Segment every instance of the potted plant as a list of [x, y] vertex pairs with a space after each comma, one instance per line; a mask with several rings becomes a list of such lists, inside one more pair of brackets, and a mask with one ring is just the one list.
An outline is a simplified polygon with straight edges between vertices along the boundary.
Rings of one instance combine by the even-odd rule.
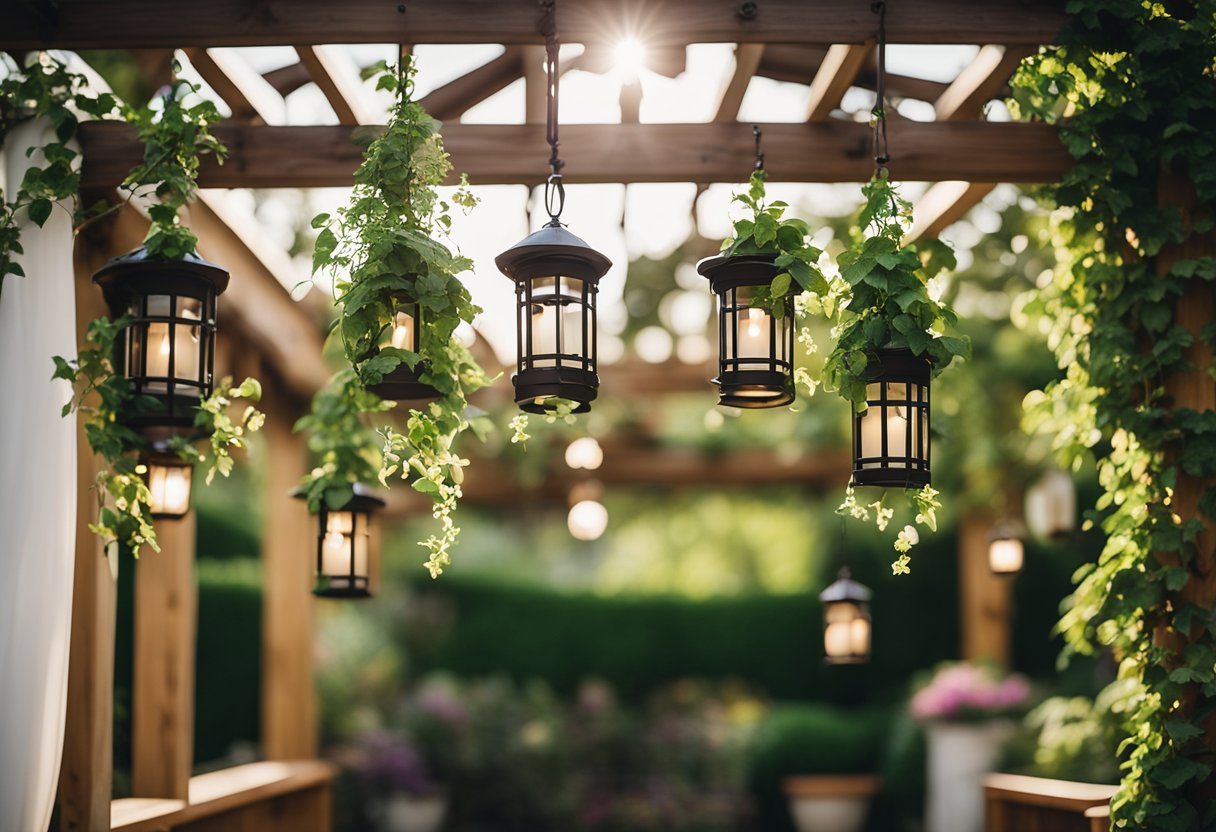
[[983, 825], [982, 780], [995, 768], [1005, 744], [1013, 735], [1015, 726], [1012, 717], [1020, 713], [1029, 699], [1030, 689], [1027, 680], [1019, 674], [1006, 674], [993, 666], [967, 662], [957, 662], [940, 665], [928, 682], [917, 691], [910, 702], [911, 714], [925, 725], [928, 744], [926, 828], [939, 832], [981, 832]]
[[[465, 461], [454, 452], [454, 442], [471, 424], [465, 417], [468, 394], [490, 382], [454, 331], [479, 313], [459, 275], [472, 267], [472, 261], [453, 252], [441, 239], [450, 229], [452, 204], [469, 209], [477, 202], [463, 185], [445, 202], [436, 190], [452, 169], [438, 132], [439, 126], [413, 98], [414, 66], [405, 58], [396, 70], [381, 62], [367, 74], [378, 75], [377, 87], [396, 96], [384, 132], [368, 143], [349, 203], [334, 215], [320, 214], [311, 223], [319, 229], [312, 266], [331, 275], [340, 316], [334, 329], [359, 384], [385, 398], [434, 400], [410, 410], [404, 428], [388, 423], [380, 429], [383, 447], [380, 481], [397, 474], [434, 501], [434, 517], [442, 522], [442, 531], [419, 543], [430, 553], [426, 566], [435, 577], [443, 570], [459, 531], [452, 518], [459, 499]], [[305, 491], [317, 491], [306, 481]]]
[[822, 252], [808, 242], [809, 230], [805, 220], [784, 217], [788, 204], [781, 200], [766, 201], [764, 169], [759, 168], [752, 174], [747, 191], [735, 195], [733, 201], [747, 207], [747, 215], [733, 223], [734, 235], [723, 242], [720, 254], [698, 262], [698, 272], [710, 280], [711, 288], [718, 299], [720, 337], [719, 374], [713, 382], [720, 387], [720, 404], [743, 408], [767, 408], [791, 403], [795, 397], [794, 335], [795, 297], [805, 291], [826, 296], [829, 286], [816, 264]]

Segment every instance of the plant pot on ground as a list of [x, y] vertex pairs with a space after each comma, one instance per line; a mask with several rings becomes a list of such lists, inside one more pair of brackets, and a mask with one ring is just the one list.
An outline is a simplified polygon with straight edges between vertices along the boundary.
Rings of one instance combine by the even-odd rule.
[[859, 832], [865, 823], [871, 800], [880, 788], [881, 780], [877, 775], [797, 775], [784, 778], [783, 787], [789, 801], [791, 813], [799, 832]]

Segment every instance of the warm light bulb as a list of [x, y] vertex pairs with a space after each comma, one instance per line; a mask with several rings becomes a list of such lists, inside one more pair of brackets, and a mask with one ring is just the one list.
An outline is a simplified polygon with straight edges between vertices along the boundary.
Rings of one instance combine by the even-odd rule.
[[568, 528], [572, 536], [580, 540], [589, 541], [597, 539], [605, 532], [608, 522], [608, 514], [606, 508], [596, 500], [585, 500], [576, 503], [571, 508], [568, 514]]
[[171, 347], [170, 341], [167, 330], [161, 340], [160, 347], [160, 355], [167, 358], [170, 355]]

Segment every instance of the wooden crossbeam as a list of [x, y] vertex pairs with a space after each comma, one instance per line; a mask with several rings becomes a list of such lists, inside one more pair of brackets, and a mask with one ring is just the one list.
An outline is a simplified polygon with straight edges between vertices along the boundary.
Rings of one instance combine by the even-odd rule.
[[309, 77], [323, 93], [341, 124], [348, 125], [366, 124], [374, 120], [366, 105], [359, 79], [348, 61], [344, 61], [333, 49], [323, 46], [297, 46], [296, 51], [303, 66], [307, 69]]
[[855, 79], [873, 49], [873, 44], [868, 43], [860, 45], [834, 44], [829, 48], [810, 85], [810, 95], [807, 112], [807, 121], [820, 122], [828, 120], [833, 110], [839, 107], [844, 95]]
[[[825, 47], [783, 44], [769, 44], [755, 74], [775, 80], [793, 83], [810, 84], [826, 54]], [[949, 86], [944, 83], [887, 72], [886, 77], [886, 88], [891, 95], [934, 102]], [[872, 56], [857, 75], [854, 85], [868, 89], [874, 89], [876, 78], [876, 69]]]
[[940, 181], [931, 186], [916, 203], [913, 210], [914, 222], [905, 239], [908, 243], [923, 237], [936, 237], [947, 227], [960, 219], [995, 188], [995, 183], [951, 181]]
[[[570, 124], [562, 127], [562, 153], [567, 183], [704, 182], [736, 182], [745, 171], [754, 152], [752, 129], [746, 124]], [[893, 177], [906, 180], [935, 181], [945, 179], [991, 182], [1054, 182], [1072, 163], [1053, 126], [1028, 123], [924, 123], [901, 120], [890, 124], [891, 145], [900, 151], [890, 166]], [[353, 173], [361, 160], [361, 148], [352, 141], [352, 129], [340, 126], [285, 127], [221, 125], [214, 131], [230, 150], [229, 162], [218, 167], [207, 157], [199, 174], [202, 187], [338, 187], [350, 185]], [[872, 171], [869, 125], [832, 120], [827, 123], [762, 125], [771, 180], [814, 182], [867, 181]], [[544, 125], [449, 124], [444, 128], [444, 140], [457, 172], [466, 171], [474, 184], [540, 184], [548, 171]], [[80, 136], [84, 154], [83, 187], [112, 186], [140, 161], [141, 150], [131, 126], [96, 122], [83, 124]]]
[[719, 123], [728, 123], [736, 120], [747, 89], [760, 64], [766, 48], [764, 44], [742, 43], [735, 45], [735, 68], [726, 81], [719, 95], [719, 102], [712, 121]]
[[231, 54], [210, 51], [205, 48], [197, 47], [184, 50], [189, 62], [229, 108], [233, 120], [261, 124], [273, 124], [281, 121], [282, 102], [271, 100], [269, 90], [259, 89], [258, 84], [263, 80], [253, 69]]
[[523, 74], [523, 47], [508, 46], [502, 54], [477, 68], [432, 91], [421, 99], [420, 103], [430, 115], [439, 120], [455, 119], [472, 107], [503, 89]]
[[[542, 43], [535, 0], [411, 0], [399, 3], [376, 0], [259, 0], [212, 0], [206, 3], [167, 3], [162, 0], [59, 0], [46, 15], [42, 3], [6, 3], [0, 15], [0, 48], [110, 48], [277, 45], [311, 45], [319, 43]], [[628, 35], [641, 36], [650, 47], [705, 42], [860, 43], [874, 36], [876, 21], [868, 3], [851, 0], [764, 0], [754, 6], [754, 13], [743, 12], [739, 0], [672, 0], [644, 5], [636, 0], [563, 0], [560, 13], [562, 39], [567, 42], [610, 43]], [[998, 43], [1035, 45], [1051, 41], [1066, 19], [1059, 3], [1018, 0], [919, 0], [915, 3], [891, 4], [887, 13], [887, 36], [890, 43]]]
[[963, 118], [979, 118], [986, 103], [1000, 93], [1023, 58], [1032, 53], [1032, 49], [1021, 47], [1003, 47], [986, 44], [934, 103], [936, 117], [940, 120], [951, 120]]

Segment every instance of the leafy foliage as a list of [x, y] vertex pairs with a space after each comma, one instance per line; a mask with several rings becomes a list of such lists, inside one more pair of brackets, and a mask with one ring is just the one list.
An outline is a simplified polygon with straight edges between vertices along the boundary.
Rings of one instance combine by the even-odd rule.
[[65, 65], [46, 52], [39, 52], [23, 68], [7, 67], [8, 74], [0, 83], [0, 147], [16, 126], [27, 119], [47, 118], [53, 128], [54, 139], [36, 149], [43, 162], [29, 166], [9, 203], [0, 190], [0, 287], [7, 275], [25, 276], [22, 267], [12, 259], [14, 254], [21, 254], [19, 216], [24, 211], [28, 219], [40, 227], [48, 220], [56, 203], [77, 196], [80, 178], [77, 154], [69, 145], [76, 135], [81, 114], [101, 119], [117, 117], [120, 103], [109, 93], [91, 95], [84, 76], [69, 72]]
[[[435, 237], [449, 232], [451, 205], [440, 198], [437, 188], [452, 170], [435, 122], [413, 98], [413, 65], [406, 63], [397, 71], [382, 63], [371, 72], [378, 75], [377, 87], [397, 96], [384, 133], [368, 144], [349, 203], [333, 216], [324, 213], [314, 218], [313, 227], [320, 229], [315, 245], [313, 266], [332, 275], [340, 314], [337, 329], [354, 374], [362, 385], [374, 385], [403, 363], [419, 371], [421, 379], [437, 389], [441, 398], [422, 409], [410, 412], [404, 432], [389, 424], [382, 428], [383, 450], [382, 484], [395, 474], [412, 479], [413, 488], [432, 497], [443, 530], [420, 544], [429, 551], [428, 568], [436, 577], [450, 560], [449, 550], [459, 532], [451, 517], [459, 499], [464, 461], [451, 450], [454, 442], [470, 425], [464, 414], [469, 394], [490, 382], [467, 349], [454, 335], [457, 327], [480, 312], [458, 275], [471, 269], [471, 260], [455, 254]], [[420, 311], [420, 353], [382, 345], [401, 297], [416, 302]], [[476, 199], [462, 186], [451, 202], [470, 210]], [[311, 476], [304, 486], [312, 494], [318, 487]], [[323, 472], [319, 480], [334, 476]]]
[[[246, 449], [249, 434], [257, 432], [265, 423], [265, 415], [251, 404], [246, 405], [239, 420], [234, 420], [229, 412], [239, 399], [254, 403], [261, 399], [261, 385], [255, 378], [247, 378], [238, 386], [233, 386], [231, 377], [226, 377], [218, 383], [210, 396], [200, 402], [195, 418], [195, 425], [208, 439], [211, 454], [205, 482], [210, 485], [217, 472], [226, 477], [230, 476], [235, 464], [230, 451], [235, 448]], [[177, 452], [185, 459], [197, 462], [206, 462], [208, 458], [188, 442], [178, 441]]]
[[[1215, 414], [1174, 408], [1179, 374], [1213, 371], [1209, 356], [1216, 328], [1188, 329], [1176, 315], [1189, 291], [1211, 292], [1216, 258], [1179, 259], [1177, 245], [1191, 235], [1212, 232], [1216, 199], [1216, 148], [1199, 125], [1216, 123], [1216, 36], [1211, 3], [1169, 4], [1076, 0], [1068, 5], [1073, 17], [1058, 44], [1026, 60], [1014, 80], [1014, 114], [1056, 122], [1067, 111], [1059, 133], [1077, 163], [1048, 193], [1058, 206], [1053, 228], [1059, 263], [1052, 282], [1025, 306], [1034, 324], [1045, 319], [1064, 378], [1026, 398], [1027, 426], [1051, 433], [1061, 457], [1077, 466], [1090, 453], [1098, 457], [1099, 478], [1105, 492], [1087, 523], [1100, 523], [1108, 537], [1102, 557], [1077, 572], [1078, 587], [1059, 626], [1072, 652], [1089, 653], [1109, 646], [1119, 658], [1128, 734], [1121, 747], [1123, 780], [1111, 810], [1115, 827], [1155, 831], [1212, 828], [1216, 813], [1208, 784], [1214, 760], [1207, 729], [1216, 695], [1216, 617], [1196, 586], [1207, 567], [1200, 556], [1199, 537], [1216, 515], [1212, 434]], [[1193, 207], [1161, 207], [1158, 196], [1186, 181], [1193, 187]]]
[[[213, 154], [221, 164], [228, 152], [209, 129], [221, 119], [214, 102], [198, 97], [200, 87], [175, 75], [181, 68], [174, 62], [174, 79], [159, 96], [143, 108], [128, 110], [127, 119], [138, 127], [139, 140], [144, 144], [144, 159], [124, 180], [124, 188], [133, 193], [143, 186], [154, 185], [158, 202], [147, 209], [152, 223], [144, 242], [151, 257], [177, 261], [196, 250], [197, 238], [179, 219], [179, 213], [197, 189], [197, 178], [201, 155]], [[188, 103], [193, 95], [194, 103]]]

